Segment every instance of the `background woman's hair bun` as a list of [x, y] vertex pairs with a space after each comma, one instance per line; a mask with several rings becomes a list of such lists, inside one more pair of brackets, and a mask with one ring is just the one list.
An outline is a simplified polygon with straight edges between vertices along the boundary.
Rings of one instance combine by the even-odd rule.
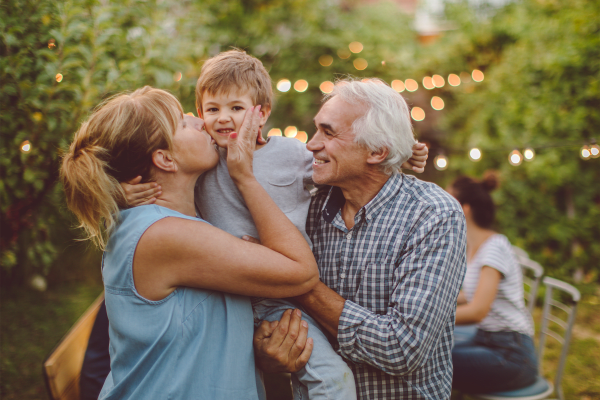
[[485, 172], [481, 181], [481, 185], [485, 191], [490, 192], [496, 189], [499, 185], [499, 175], [497, 171], [493, 170], [489, 170]]

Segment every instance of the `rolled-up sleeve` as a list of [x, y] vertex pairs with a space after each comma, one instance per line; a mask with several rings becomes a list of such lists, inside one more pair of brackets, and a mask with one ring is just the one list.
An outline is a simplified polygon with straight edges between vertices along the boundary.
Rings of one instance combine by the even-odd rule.
[[352, 301], [347, 300], [339, 321], [337, 337], [342, 355], [355, 363], [366, 363], [391, 375], [400, 376], [411, 373], [424, 365], [438, 344], [443, 331], [449, 320], [454, 318], [457, 297], [466, 267], [466, 232], [464, 216], [460, 211], [446, 211], [426, 217], [412, 233], [404, 248], [393, 262], [397, 265], [389, 269], [394, 271], [393, 282], [387, 312], [383, 315], [369, 310]]

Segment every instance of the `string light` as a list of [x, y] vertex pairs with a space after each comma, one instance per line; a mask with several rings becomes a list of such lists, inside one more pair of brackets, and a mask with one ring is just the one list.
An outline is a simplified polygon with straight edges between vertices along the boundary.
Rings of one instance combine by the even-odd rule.
[[508, 160], [509, 158], [509, 163], [514, 166], [517, 166], [521, 164], [523, 160], [523, 156], [522, 155], [518, 149], [514, 149], [509, 155]]
[[63, 75], [59, 73], [55, 76], [56, 81], [60, 83], [63, 79]]
[[286, 92], [290, 90], [291, 86], [291, 81], [287, 79], [281, 79], [277, 84], [276, 86], [279, 91], [282, 92]]
[[411, 117], [416, 121], [422, 121], [425, 117], [425, 113], [423, 109], [419, 107], [413, 107], [411, 111]]
[[411, 79], [407, 79], [406, 81], [405, 79], [405, 86], [407, 91], [413, 92], [417, 90], [418, 88], [418, 84], [415, 80]]
[[323, 81], [319, 87], [322, 92], [326, 94], [330, 93], [332, 92], [334, 88], [334, 84], [330, 81]]
[[48, 48], [51, 49], [55, 48], [56, 46], [55, 39], [50, 39], [48, 43]]
[[446, 156], [442, 154], [437, 155], [434, 160], [434, 165], [436, 169], [442, 171], [448, 168], [448, 160]]
[[403, 82], [400, 80], [393, 80], [391, 83], [391, 87], [399, 93], [404, 91], [405, 90], [405, 86]]
[[365, 59], [361, 58], [358, 58], [353, 61], [353, 63], [354, 67], [358, 70], [363, 70], [367, 68], [368, 67], [368, 63]]
[[295, 139], [297, 139], [303, 143], [306, 143], [308, 139], [307, 133], [304, 131], [300, 131], [296, 133]]
[[277, 128], [272, 128], [268, 133], [267, 135], [268, 137], [273, 136], [282, 136], [282, 132], [281, 129]]
[[480, 82], [484, 80], [484, 75], [482, 71], [478, 70], [473, 70], [471, 75], [473, 80], [476, 82]]
[[448, 77], [448, 82], [451, 86], [455, 86], [455, 87], [460, 85], [461, 81], [458, 75], [454, 74], [450, 74]]
[[363, 46], [362, 43], [358, 42], [353, 42], [349, 44], [349, 48], [352, 53], [359, 53], [363, 50]]
[[471, 160], [472, 161], [477, 162], [481, 160], [482, 154], [481, 150], [478, 148], [472, 148], [469, 152], [469, 157]]
[[325, 67], [330, 66], [333, 62], [333, 57], [330, 55], [322, 55], [319, 59], [320, 66], [321, 65]]
[[298, 129], [294, 126], [287, 126], [284, 131], [284, 135], [289, 138], [293, 138], [297, 135], [298, 131]]
[[443, 99], [437, 96], [433, 96], [431, 100], [431, 106], [434, 110], [438, 110], [438, 111], [443, 109], [445, 105]]
[[443, 77], [441, 75], [437, 75], [437, 74], [432, 76], [433, 84], [438, 88], [440, 88], [444, 86], [445, 85], [445, 81]]
[[599, 147], [597, 143], [596, 145], [595, 143], [590, 146], [590, 150], [591, 156], [592, 158], [596, 158], [600, 157], [600, 145]]
[[174, 81], [178, 82], [181, 81], [182, 77], [182, 73], [180, 72], [176, 72], [174, 75]]
[[20, 148], [21, 152], [25, 153], [29, 153], [30, 152], [32, 147], [30, 141], [28, 140], [26, 140], [21, 143]]
[[582, 159], [586, 160], [590, 158], [591, 158], [592, 152], [591, 154], [591, 150], [588, 145], [584, 145], [581, 149], [580, 151], [580, 155]]
[[535, 152], [533, 148], [529, 147], [528, 147], [523, 151], [523, 155], [525, 159], [525, 161], [531, 161], [533, 160], [535, 156]]
[[308, 86], [309, 86], [307, 81], [302, 79], [301, 80], [297, 80], [294, 84], [294, 89], [299, 92], [303, 92], [307, 90]]
[[342, 59], [348, 59], [351, 55], [350, 51], [349, 51], [346, 49], [341, 49], [337, 51], [337, 55]]
[[431, 77], [427, 76], [423, 78], [422, 82], [425, 89], [430, 90], [434, 88], [435, 87], [433, 81]]

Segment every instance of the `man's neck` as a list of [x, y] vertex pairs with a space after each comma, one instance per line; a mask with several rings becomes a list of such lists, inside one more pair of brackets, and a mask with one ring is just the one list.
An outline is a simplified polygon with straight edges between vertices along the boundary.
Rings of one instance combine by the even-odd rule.
[[359, 181], [348, 185], [340, 186], [345, 202], [341, 210], [342, 217], [347, 228], [351, 230], [354, 225], [354, 219], [358, 211], [376, 197], [379, 192], [388, 180], [391, 177], [378, 171], [374, 171], [361, 177]]
[[170, 179], [161, 179], [161, 176], [157, 176], [157, 181], [161, 186], [163, 192], [154, 204], [165, 207], [189, 216], [196, 216], [196, 213], [194, 203], [194, 189], [197, 178], [197, 176], [171, 176]]

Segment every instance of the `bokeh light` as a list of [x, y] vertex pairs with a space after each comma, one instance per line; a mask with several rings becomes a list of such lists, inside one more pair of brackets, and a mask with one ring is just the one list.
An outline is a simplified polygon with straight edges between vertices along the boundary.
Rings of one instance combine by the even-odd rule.
[[349, 44], [349, 48], [352, 53], [359, 53], [363, 50], [363, 46], [362, 43], [358, 42], [353, 42]]
[[322, 55], [319, 59], [320, 66], [321, 65], [326, 67], [332, 65], [333, 61], [333, 57], [330, 55]]
[[60, 83], [63, 79], [63, 75], [59, 73], [55, 76], [56, 81]]
[[193, 112], [189, 112], [185, 114], [193, 117], [195, 117], [194, 113]]
[[289, 91], [291, 87], [291, 83], [290, 80], [286, 79], [281, 79], [277, 84], [276, 86], [279, 91], [281, 92], [285, 92]]
[[587, 145], [585, 145], [581, 148], [580, 153], [580, 157], [585, 160], [586, 160], [592, 157], [590, 156], [592, 155], [590, 147]]
[[40, 112], [34, 112], [32, 116], [32, 117], [35, 121], [40, 122], [42, 120], [43, 116], [44, 115]]
[[22, 142], [20, 146], [20, 151], [24, 153], [28, 153], [30, 152], [32, 147], [30, 141], [28, 140], [26, 140]]
[[308, 139], [308, 135], [307, 134], [305, 131], [298, 131], [295, 137], [297, 139], [303, 143], [306, 143]]
[[484, 75], [482, 71], [478, 70], [473, 70], [471, 75], [473, 80], [476, 82], [480, 82], [484, 80]]
[[509, 155], [508, 160], [509, 158], [509, 163], [514, 166], [517, 166], [521, 164], [523, 160], [523, 156], [520, 152], [519, 150], [515, 149]]
[[450, 74], [448, 77], [448, 82], [451, 86], [455, 86], [455, 87], [460, 85], [461, 81], [458, 75], [454, 74]]
[[270, 129], [267, 135], [268, 137], [273, 136], [282, 136], [282, 133], [281, 129], [277, 128], [273, 128], [271, 129]]
[[423, 78], [423, 86], [425, 89], [430, 90], [434, 88], [435, 87], [433, 81], [431, 77], [427, 76]]
[[411, 117], [416, 121], [420, 121], [424, 120], [425, 116], [425, 113], [423, 109], [419, 107], [413, 107], [411, 111]]
[[436, 169], [441, 171], [447, 169], [448, 167], [448, 160], [446, 156], [442, 154], [439, 155], [434, 158], [434, 165]]
[[48, 42], [48, 48], [51, 49], [55, 48], [56, 46], [56, 44], [55, 39], [50, 39]]
[[438, 88], [440, 88], [444, 86], [445, 85], [445, 81], [443, 77], [441, 75], [437, 75], [437, 74], [432, 76], [433, 84]]
[[535, 152], [533, 148], [528, 147], [523, 151], [523, 155], [526, 161], [531, 161], [533, 160], [535, 156]]
[[326, 94], [330, 93], [333, 91], [334, 87], [334, 83], [330, 81], [323, 81], [319, 87], [322, 92]]
[[350, 51], [346, 49], [341, 49], [337, 51], [337, 53], [338, 57], [342, 59], [348, 59], [351, 55]]
[[431, 107], [435, 110], [441, 110], [443, 109], [445, 105], [444, 100], [437, 96], [433, 96], [431, 100]]
[[367, 68], [368, 64], [368, 63], [365, 59], [361, 58], [358, 58], [353, 61], [353, 63], [354, 67], [358, 70], [363, 70]]
[[284, 131], [284, 135], [289, 138], [292, 138], [296, 136], [298, 132], [298, 131], [297, 127], [293, 126], [287, 126]]
[[596, 145], [595, 143], [590, 146], [590, 153], [592, 158], [596, 158], [600, 157], [600, 145], [599, 147], [597, 143]]
[[174, 75], [174, 81], [178, 82], [181, 81], [182, 77], [182, 73], [180, 72], [176, 72]]
[[418, 88], [418, 84], [415, 80], [411, 79], [407, 79], [406, 81], [405, 79], [405, 86], [407, 91], [413, 92], [417, 90]]
[[299, 92], [305, 92], [309, 86], [307, 81], [302, 79], [301, 80], [297, 80], [294, 84], [294, 89]]
[[472, 161], [476, 162], [481, 160], [482, 154], [481, 150], [478, 148], [472, 148], [469, 152], [469, 157]]
[[405, 90], [405, 86], [403, 82], [400, 80], [393, 80], [391, 83], [391, 87], [399, 93], [404, 91]]

